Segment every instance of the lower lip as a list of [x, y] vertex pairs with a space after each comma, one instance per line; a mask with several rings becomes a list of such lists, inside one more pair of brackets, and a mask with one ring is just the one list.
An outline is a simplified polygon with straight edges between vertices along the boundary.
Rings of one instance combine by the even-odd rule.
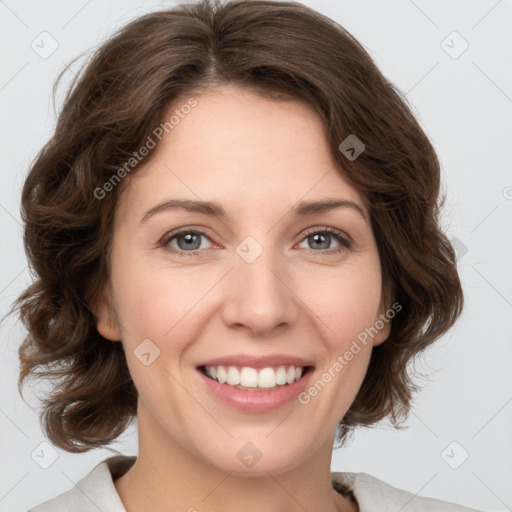
[[298, 395], [306, 388], [313, 372], [311, 368], [301, 379], [291, 384], [284, 385], [268, 391], [245, 391], [226, 384], [221, 384], [217, 381], [209, 378], [198, 369], [196, 370], [214, 397], [223, 403], [235, 409], [246, 412], [257, 413], [267, 412], [276, 410], [296, 400]]

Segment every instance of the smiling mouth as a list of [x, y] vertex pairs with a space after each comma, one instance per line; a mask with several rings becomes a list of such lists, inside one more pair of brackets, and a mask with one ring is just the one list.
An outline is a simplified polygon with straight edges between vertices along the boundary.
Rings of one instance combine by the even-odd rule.
[[242, 367], [221, 365], [217, 366], [203, 366], [197, 367], [206, 377], [219, 383], [237, 389], [251, 391], [267, 391], [288, 386], [302, 379], [307, 374], [313, 370], [313, 366], [299, 366], [287, 365], [271, 366], [258, 369], [246, 366]]

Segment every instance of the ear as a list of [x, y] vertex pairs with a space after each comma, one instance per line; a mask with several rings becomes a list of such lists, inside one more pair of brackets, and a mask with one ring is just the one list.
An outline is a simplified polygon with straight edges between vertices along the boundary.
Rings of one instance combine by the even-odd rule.
[[112, 306], [112, 301], [107, 287], [97, 302], [94, 312], [96, 317], [96, 327], [100, 335], [112, 341], [121, 341], [121, 332], [116, 317], [115, 312]]
[[372, 342], [373, 346], [377, 346], [383, 343], [390, 336], [392, 319], [396, 315], [396, 310], [391, 305], [391, 299], [383, 294], [380, 304], [378, 316], [376, 317], [374, 326], [379, 331], [373, 338]]

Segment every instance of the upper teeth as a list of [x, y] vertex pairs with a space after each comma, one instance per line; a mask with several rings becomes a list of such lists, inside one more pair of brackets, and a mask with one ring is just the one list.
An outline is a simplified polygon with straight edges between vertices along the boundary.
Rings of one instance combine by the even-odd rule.
[[269, 367], [258, 369], [250, 367], [244, 367], [240, 368], [233, 366], [205, 366], [205, 370], [206, 374], [220, 383], [234, 386], [268, 388], [272, 388], [278, 385], [291, 384], [302, 377], [303, 367], [290, 366]]

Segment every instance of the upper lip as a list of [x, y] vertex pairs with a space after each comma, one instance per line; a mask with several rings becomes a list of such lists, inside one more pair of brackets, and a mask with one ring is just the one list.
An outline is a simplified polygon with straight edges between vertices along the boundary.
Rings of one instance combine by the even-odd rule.
[[230, 366], [260, 368], [279, 366], [289, 366], [302, 367], [313, 366], [312, 362], [308, 360], [294, 356], [282, 354], [275, 354], [262, 356], [258, 356], [245, 354], [234, 354], [229, 356], [219, 357], [201, 362], [196, 366]]

